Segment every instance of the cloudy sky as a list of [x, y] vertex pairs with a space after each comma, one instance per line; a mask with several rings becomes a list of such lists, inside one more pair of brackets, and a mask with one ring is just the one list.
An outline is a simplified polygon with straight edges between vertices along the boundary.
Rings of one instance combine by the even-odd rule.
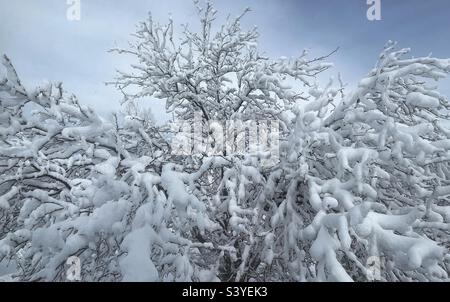
[[[68, 5], [66, 0], [0, 0], [0, 53], [5, 53], [11, 58], [24, 82], [33, 85], [43, 80], [63, 81], [67, 90], [78, 95], [81, 102], [89, 105], [104, 113], [119, 109], [120, 94], [111, 86], [105, 86], [104, 82], [112, 80], [116, 69], [125, 69], [131, 63], [129, 58], [106, 52], [114, 46], [126, 46], [137, 23], [147, 17], [147, 13], [151, 11], [155, 19], [164, 22], [170, 13], [176, 24], [196, 23], [194, 8], [190, 0], [132, 0], [128, 1], [110, 0], [81, 0], [81, 20], [69, 21], [66, 16]], [[340, 72], [344, 80], [352, 86], [373, 67], [381, 49], [388, 40], [398, 41], [401, 47], [411, 47], [415, 56], [432, 54], [439, 57], [450, 57], [450, 0], [382, 0], [381, 21], [370, 21], [365, 17], [368, 6], [364, 0], [216, 0], [215, 4], [222, 16], [239, 14], [245, 7], [251, 7], [252, 11], [242, 23], [247, 27], [258, 26], [261, 35], [260, 48], [271, 56], [293, 56], [308, 48], [312, 56], [320, 56], [330, 52], [338, 46], [341, 50], [330, 59], [336, 66], [328, 75], [332, 76]], [[164, 103], [148, 101], [157, 119], [164, 120]], [[450, 79], [442, 83], [442, 90], [450, 96]]]

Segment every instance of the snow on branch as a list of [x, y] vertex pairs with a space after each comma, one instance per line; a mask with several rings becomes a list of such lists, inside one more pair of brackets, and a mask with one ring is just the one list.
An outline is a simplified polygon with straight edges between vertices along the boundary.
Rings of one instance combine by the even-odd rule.
[[[450, 60], [429, 57], [408, 58], [409, 49], [398, 50], [394, 42], [388, 43], [375, 66], [352, 93], [347, 93], [341, 79], [337, 84], [332, 80], [323, 88], [315, 82], [316, 75], [330, 68], [329, 55], [310, 59], [306, 52], [295, 58], [269, 59], [260, 54], [257, 43], [259, 35], [256, 29], [243, 30], [240, 22], [250, 10], [215, 27], [217, 13], [209, 1], [204, 7], [195, 2], [201, 26], [199, 32], [192, 32], [187, 25], [179, 35], [172, 20], [161, 26], [151, 18], [141, 24], [129, 49], [113, 49], [119, 53], [131, 55], [136, 61], [127, 72], [119, 72], [114, 84], [123, 94], [129, 108], [110, 117], [101, 116], [65, 91], [61, 83], [46, 83], [32, 90], [23, 86], [10, 60], [3, 56], [5, 75], [0, 77], [0, 260], [13, 263], [18, 269], [11, 277], [21, 281], [66, 281], [66, 260], [74, 256], [80, 259], [82, 281], [361, 281], [374, 280], [370, 264], [376, 259], [378, 281], [449, 281], [450, 254], [448, 248], [450, 221], [450, 139], [448, 98], [429, 84], [450, 74]], [[262, 165], [262, 155], [256, 152], [214, 155], [204, 153], [181, 155], [172, 153], [170, 125], [155, 126], [150, 113], [137, 109], [136, 100], [151, 96], [165, 100], [175, 117], [188, 122], [200, 112], [202, 125], [213, 120], [257, 121], [274, 119], [281, 124], [279, 160], [270, 166]]]

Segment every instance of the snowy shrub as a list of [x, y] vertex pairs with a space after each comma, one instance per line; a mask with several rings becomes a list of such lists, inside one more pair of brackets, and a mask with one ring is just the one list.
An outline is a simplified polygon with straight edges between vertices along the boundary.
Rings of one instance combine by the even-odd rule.
[[[107, 117], [100, 116], [65, 91], [61, 83], [47, 84], [32, 90], [23, 86], [9, 58], [2, 57], [7, 77], [0, 76], [0, 262], [12, 262], [18, 269], [13, 278], [24, 281], [66, 281], [67, 260], [74, 255], [80, 259], [82, 281], [368, 281], [374, 273], [370, 265], [375, 259], [378, 265], [377, 281], [448, 281], [450, 221], [450, 137], [448, 100], [431, 84], [450, 73], [450, 59], [407, 58], [408, 49], [397, 49], [395, 43], [388, 43], [374, 68], [350, 95], [332, 80], [325, 88], [317, 85], [316, 75], [330, 68], [331, 64], [324, 62], [330, 55], [310, 59], [306, 52], [296, 58], [268, 59], [257, 52], [257, 30], [243, 31], [239, 23], [247, 11], [220, 27], [213, 24], [217, 13], [208, 2], [204, 8], [197, 6], [201, 24], [200, 32], [194, 33], [185, 27], [179, 45], [175, 41], [173, 21], [162, 27], [150, 19], [142, 23], [130, 48], [113, 50], [137, 58], [133, 73], [120, 72], [114, 83], [123, 94], [130, 110]], [[182, 155], [172, 152], [170, 125], [156, 126], [147, 112], [136, 109], [136, 101], [150, 96], [167, 101], [167, 109], [178, 119], [189, 123], [198, 112], [203, 122], [236, 120], [243, 121], [276, 120], [281, 128], [279, 159], [271, 165], [261, 164], [268, 154], [260, 153], [209, 155], [204, 152]]]
[[[278, 183], [270, 192], [277, 211], [271, 218], [270, 238], [283, 238], [278, 246], [269, 240], [271, 254], [277, 251], [286, 263], [292, 278], [299, 280], [366, 280], [366, 264], [371, 257], [382, 257], [381, 280], [391, 281], [434, 280], [447, 279], [447, 264], [444, 259], [449, 232], [448, 205], [446, 208], [448, 162], [444, 159], [448, 156], [448, 133], [443, 124], [448, 116], [448, 106], [444, 97], [427, 85], [426, 79], [440, 79], [450, 72], [450, 60], [441, 60], [433, 58], [403, 59], [408, 50], [395, 51], [395, 43], [388, 43], [376, 67], [351, 95], [343, 97], [328, 115], [329, 103], [337, 96], [337, 90], [330, 87], [317, 93], [313, 101], [298, 105], [291, 133], [285, 148], [286, 161], [273, 174]], [[278, 191], [287, 195], [280, 204], [272, 195]]]

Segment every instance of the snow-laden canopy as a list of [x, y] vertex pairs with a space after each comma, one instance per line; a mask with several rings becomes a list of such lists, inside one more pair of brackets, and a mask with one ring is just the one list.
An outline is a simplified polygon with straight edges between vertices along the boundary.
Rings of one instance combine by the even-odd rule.
[[263, 165], [264, 152], [214, 155], [199, 153], [183, 156], [172, 152], [170, 127], [155, 125], [146, 113], [133, 110], [105, 119], [66, 92], [61, 83], [49, 84], [33, 89], [23, 86], [9, 58], [3, 57], [4, 72], [0, 77], [0, 262], [12, 262], [18, 270], [11, 277], [25, 281], [66, 281], [67, 259], [75, 255], [80, 259], [82, 279], [88, 281], [362, 281], [373, 279], [373, 263], [377, 264], [377, 279], [384, 281], [425, 281], [448, 280], [450, 261], [448, 241], [450, 237], [450, 137], [448, 100], [431, 84], [450, 73], [450, 60], [430, 57], [408, 58], [409, 49], [397, 49], [395, 43], [388, 43], [375, 66], [352, 93], [347, 94], [342, 84], [331, 81], [325, 88], [315, 84], [315, 75], [331, 67], [324, 57], [309, 59], [306, 52], [297, 58], [268, 59], [257, 52], [257, 30], [243, 31], [240, 24], [241, 17], [230, 19], [214, 33], [212, 26], [216, 13], [211, 4], [199, 9], [201, 31], [193, 34], [187, 27], [179, 46], [173, 39], [173, 22], [161, 27], [150, 19], [142, 24], [130, 49], [116, 49], [138, 59], [133, 73], [121, 72], [114, 83], [123, 92], [126, 103], [150, 96], [163, 99], [178, 119], [189, 122], [198, 111], [205, 123], [214, 120], [257, 120], [271, 118], [279, 123], [281, 132], [278, 159], [271, 165]]

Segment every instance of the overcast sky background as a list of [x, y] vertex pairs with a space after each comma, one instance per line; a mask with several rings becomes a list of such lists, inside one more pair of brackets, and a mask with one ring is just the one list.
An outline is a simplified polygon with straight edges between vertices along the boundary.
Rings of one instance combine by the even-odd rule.
[[[5, 53], [10, 57], [24, 83], [30, 85], [38, 84], [44, 80], [64, 82], [66, 89], [77, 95], [82, 103], [89, 105], [104, 113], [119, 109], [121, 96], [112, 86], [105, 86], [104, 82], [113, 80], [116, 69], [126, 69], [132, 59], [107, 52], [113, 46], [126, 46], [138, 22], [144, 20], [150, 10], [157, 21], [165, 22], [170, 12], [176, 24], [197, 23], [194, 7], [190, 0], [132, 0], [128, 1], [110, 0], [81, 0], [81, 21], [69, 21], [66, 17], [67, 5], [66, 0], [0, 0], [0, 53]], [[227, 14], [238, 15], [246, 6], [251, 7], [252, 11], [242, 23], [246, 27], [258, 26], [261, 35], [259, 48], [272, 57], [297, 55], [307, 48], [312, 56], [321, 56], [340, 46], [339, 52], [329, 59], [336, 67], [327, 75], [335, 77], [339, 71], [344, 80], [352, 86], [373, 67], [384, 44], [389, 40], [398, 41], [401, 47], [412, 47], [414, 56], [427, 56], [430, 52], [439, 57], [450, 57], [450, 0], [382, 0], [382, 21], [368, 21], [366, 17], [368, 6], [364, 0], [215, 0], [216, 7], [224, 18]], [[148, 101], [157, 120], [165, 120], [164, 103]], [[441, 90], [450, 96], [450, 79], [442, 83]]]

